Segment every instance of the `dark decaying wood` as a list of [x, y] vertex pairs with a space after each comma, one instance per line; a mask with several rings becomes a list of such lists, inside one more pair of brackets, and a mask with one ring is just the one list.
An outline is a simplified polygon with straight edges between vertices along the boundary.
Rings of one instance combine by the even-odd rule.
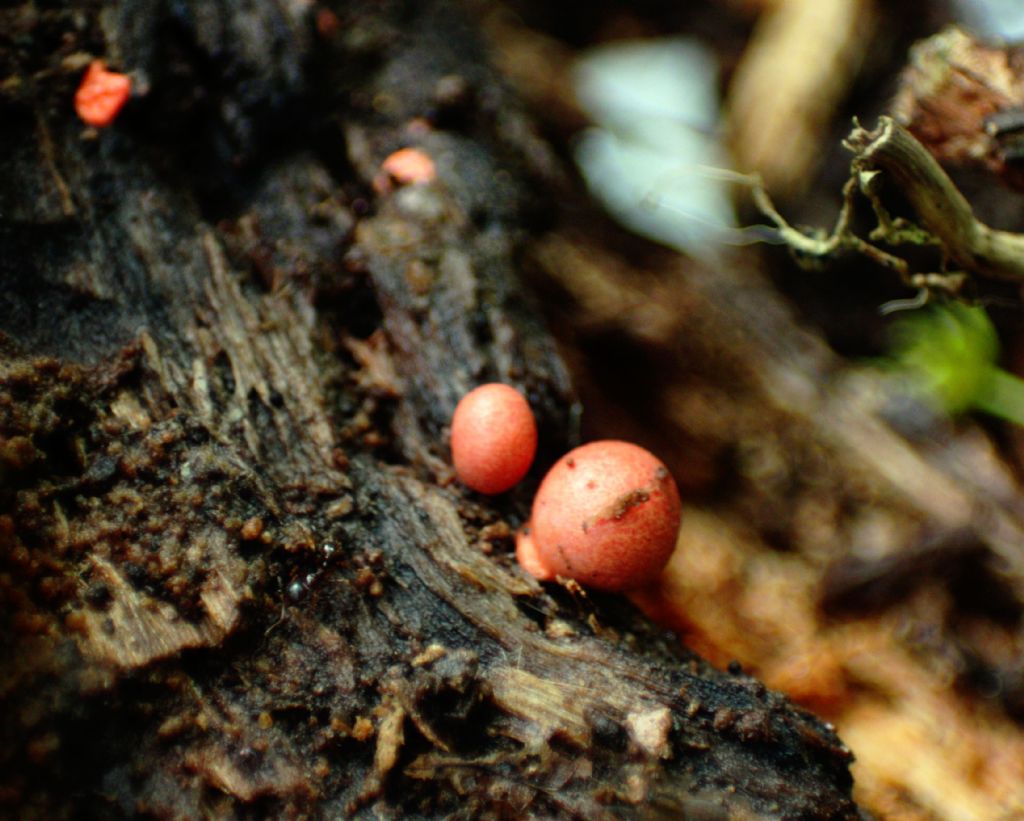
[[[571, 444], [575, 403], [566, 373], [516, 274], [521, 238], [544, 221], [542, 182], [554, 180], [556, 163], [490, 69], [469, 24], [451, 3], [343, 4], [330, 11], [298, 2], [77, 4], [74, 9], [26, 4], [0, 12], [0, 617], [2, 621], [0, 807], [20, 817], [367, 815], [598, 817], [606, 815], [854, 817], [847, 751], [830, 728], [744, 674], [717, 672], [647, 625], [618, 599], [541, 586], [517, 570], [510, 535], [528, 508], [530, 487], [493, 501], [475, 497], [451, 482], [444, 428], [459, 394], [481, 380], [505, 380], [526, 389], [542, 423], [542, 463]], [[91, 135], [73, 115], [70, 99], [90, 55], [133, 73], [137, 95], [112, 129]], [[439, 182], [375, 193], [371, 183], [384, 156], [403, 145], [418, 145], [437, 160]]]

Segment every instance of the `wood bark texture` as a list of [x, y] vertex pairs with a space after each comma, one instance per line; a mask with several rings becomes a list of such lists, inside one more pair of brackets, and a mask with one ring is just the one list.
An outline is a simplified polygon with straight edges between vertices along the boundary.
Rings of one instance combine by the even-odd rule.
[[[558, 179], [557, 160], [488, 65], [470, 18], [453, 3], [176, 2], [125, 2], [46, 7], [29, 3], [0, 11], [0, 704], [0, 812], [21, 817], [707, 817], [854, 818], [848, 753], [831, 728], [742, 673], [718, 672], [651, 627], [621, 600], [539, 585], [515, 567], [510, 534], [528, 511], [531, 483], [504, 497], [484, 500], [453, 483], [444, 435], [457, 398], [481, 381], [506, 381], [526, 391], [541, 423], [541, 466], [572, 444], [575, 404], [565, 369], [516, 271], [523, 238], [545, 224], [545, 187]], [[133, 76], [135, 95], [111, 129], [90, 133], [74, 115], [71, 100], [84, 67], [94, 56]], [[438, 181], [401, 188], [377, 176], [387, 154], [411, 144], [436, 160]]]

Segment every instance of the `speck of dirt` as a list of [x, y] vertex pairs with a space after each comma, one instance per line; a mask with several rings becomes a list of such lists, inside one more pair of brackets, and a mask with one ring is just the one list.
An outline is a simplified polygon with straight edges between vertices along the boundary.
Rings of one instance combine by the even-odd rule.
[[616, 520], [621, 520], [628, 512], [632, 508], [650, 500], [650, 491], [645, 488], [637, 488], [621, 496], [615, 501], [612, 514], [612, 518]]

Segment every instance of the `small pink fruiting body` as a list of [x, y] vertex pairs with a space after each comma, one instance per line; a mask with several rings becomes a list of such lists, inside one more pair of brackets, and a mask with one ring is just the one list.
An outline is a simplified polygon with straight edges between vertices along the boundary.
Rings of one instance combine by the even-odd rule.
[[608, 440], [585, 444], [562, 457], [552, 467], [540, 485], [533, 504], [529, 535], [530, 545], [521, 549], [517, 540], [517, 555], [526, 554], [529, 563], [520, 562], [527, 571], [545, 581], [555, 575], [571, 578], [586, 586], [607, 591], [629, 590], [654, 580], [661, 572], [674, 549], [680, 523], [681, 505], [676, 485], [665, 465], [648, 451], [628, 442]]
[[454, 412], [451, 425], [451, 449], [453, 462], [458, 479], [472, 489], [485, 494], [497, 494], [510, 489], [526, 475], [535, 455], [537, 443], [537, 431], [533, 413], [523, 395], [510, 386], [498, 383], [489, 383], [472, 390], [461, 399]]
[[107, 70], [104, 62], [98, 59], [91, 62], [74, 97], [74, 105], [77, 115], [88, 125], [99, 128], [110, 126], [131, 95], [131, 79], [128, 75]]
[[516, 557], [519, 564], [525, 571], [541, 581], [553, 581], [556, 577], [554, 573], [550, 571], [537, 554], [536, 546], [533, 540], [529, 523], [520, 528], [516, 533], [515, 539], [516, 547]]
[[436, 168], [433, 159], [419, 148], [402, 148], [391, 154], [383, 161], [381, 169], [397, 183], [402, 185], [424, 183], [432, 181], [436, 178]]

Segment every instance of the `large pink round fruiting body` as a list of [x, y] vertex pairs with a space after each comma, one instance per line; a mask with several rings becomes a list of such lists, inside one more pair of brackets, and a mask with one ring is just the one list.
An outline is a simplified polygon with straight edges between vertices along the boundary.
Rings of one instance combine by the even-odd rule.
[[526, 475], [536, 453], [537, 431], [534, 416], [526, 399], [513, 387], [499, 383], [489, 383], [472, 390], [461, 399], [454, 412], [451, 424], [451, 449], [453, 462], [458, 479], [472, 489], [485, 494], [497, 494], [510, 489]]
[[[590, 443], [575, 449], [556, 462], [540, 485], [533, 504], [529, 535], [529, 572], [543, 580], [554, 575], [572, 578], [585, 586], [610, 591], [629, 590], [651, 581], [659, 575], [674, 549], [680, 523], [681, 505], [676, 485], [665, 465], [647, 450], [627, 442], [609, 440]], [[538, 566], [547, 573], [535, 572]]]

